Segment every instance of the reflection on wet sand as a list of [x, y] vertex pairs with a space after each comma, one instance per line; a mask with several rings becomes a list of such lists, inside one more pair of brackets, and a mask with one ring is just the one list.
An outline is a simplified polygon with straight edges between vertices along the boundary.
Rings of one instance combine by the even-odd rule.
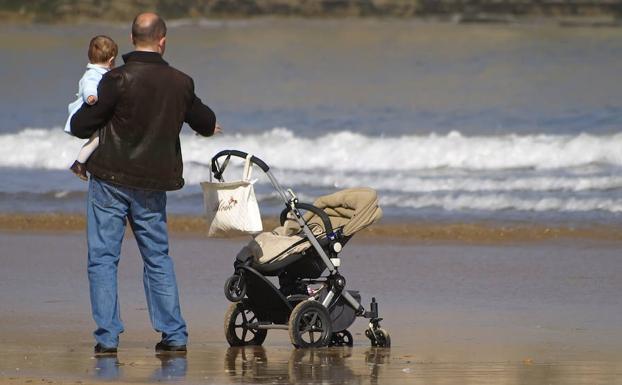
[[161, 364], [160, 368], [156, 368], [153, 373], [152, 379], [159, 381], [164, 381], [168, 380], [181, 379], [185, 378], [187, 373], [187, 357], [183, 354], [181, 355], [156, 355]]
[[[272, 383], [279, 382], [296, 384], [301, 383], [364, 383], [377, 384], [381, 370], [380, 366], [385, 364], [389, 357], [390, 349], [371, 348], [364, 352], [364, 361], [366, 366], [359, 365], [353, 357], [353, 348], [300, 349], [292, 351], [287, 361], [281, 360], [269, 360], [264, 347], [232, 347], [227, 350], [225, 358], [225, 369], [229, 376], [232, 383]], [[356, 354], [361, 354], [357, 350]]]
[[171, 382], [234, 384], [363, 384], [375, 385], [392, 384], [512, 384], [615, 384], [622, 377], [622, 365], [617, 362], [474, 362], [423, 361], [402, 348], [390, 349], [358, 347], [351, 348], [295, 349], [283, 346], [271, 347], [238, 347], [226, 348], [220, 345], [195, 346], [187, 355], [156, 356], [146, 347], [125, 348], [116, 356], [92, 358], [88, 347], [66, 351], [50, 350], [24, 355], [14, 354], [25, 347], [13, 347], [0, 354], [0, 384], [27, 384], [44, 380], [49, 384], [73, 382], [92, 383], [113, 381], [117, 384]]
[[[137, 368], [142, 365], [140, 361], [120, 362], [117, 355], [109, 356], [94, 357], [95, 362], [94, 367], [93, 378], [109, 381], [113, 380], [118, 381], [129, 380], [134, 377], [134, 373], [125, 374], [123, 368], [127, 366], [131, 368]], [[148, 381], [151, 382], [158, 382], [174, 380], [180, 380], [186, 378], [188, 364], [186, 355], [155, 355], [156, 359], [160, 361], [160, 365], [154, 367]]]
[[120, 378], [122, 374], [121, 367], [117, 355], [112, 356], [96, 357], [95, 359], [94, 372], [94, 376], [99, 379], [108, 380], [116, 380]]

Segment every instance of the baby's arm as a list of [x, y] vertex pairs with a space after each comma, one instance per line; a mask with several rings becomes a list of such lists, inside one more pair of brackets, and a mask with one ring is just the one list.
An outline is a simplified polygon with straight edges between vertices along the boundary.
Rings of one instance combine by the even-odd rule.
[[88, 138], [95, 132], [105, 125], [110, 119], [114, 113], [114, 109], [119, 97], [119, 91], [123, 79], [119, 74], [107, 75], [102, 78], [99, 89], [102, 97], [95, 105], [91, 106], [83, 104], [77, 112], [72, 117], [70, 123], [72, 133], [79, 138], [85, 139]]
[[98, 99], [98, 93], [97, 91], [98, 85], [101, 79], [101, 75], [95, 75], [95, 76], [87, 74], [84, 79], [83, 86], [83, 91], [82, 95], [83, 101], [89, 105], [92, 105], [96, 103]]

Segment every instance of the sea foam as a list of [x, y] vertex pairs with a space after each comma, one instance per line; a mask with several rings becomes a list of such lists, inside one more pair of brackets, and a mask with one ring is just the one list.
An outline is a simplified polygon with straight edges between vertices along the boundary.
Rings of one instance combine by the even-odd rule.
[[[274, 168], [284, 170], [314, 170], [366, 172], [390, 172], [449, 168], [467, 170], [505, 170], [525, 168], [542, 169], [573, 168], [597, 164], [622, 167], [622, 133], [598, 136], [589, 134], [569, 135], [527, 135], [465, 136], [456, 131], [443, 136], [435, 134], [392, 137], [371, 137], [347, 131], [336, 132], [315, 138], [296, 136], [286, 128], [275, 128], [262, 134], [232, 134], [203, 138], [185, 131], [181, 136], [182, 149], [185, 163], [208, 164], [212, 155], [223, 149], [237, 149], [255, 154]], [[59, 169], [65, 168], [74, 160], [83, 141], [65, 134], [60, 128], [50, 129], [28, 128], [19, 132], [0, 135], [0, 167]]]
[[[609, 135], [543, 135], [466, 136], [459, 133], [402, 136], [396, 137], [372, 137], [346, 131], [337, 132], [314, 138], [299, 136], [284, 128], [276, 128], [263, 133], [219, 135], [211, 138], [203, 138], [186, 131], [180, 136], [184, 158], [184, 177], [189, 187], [176, 194], [181, 199], [191, 199], [200, 192], [198, 184], [209, 179], [211, 157], [222, 149], [237, 149], [254, 154], [266, 162], [284, 187], [292, 187], [305, 199], [312, 200], [314, 196], [338, 189], [361, 186], [369, 186], [381, 192], [381, 205], [390, 207], [418, 209], [436, 208], [448, 211], [537, 211], [577, 212], [596, 211], [616, 214], [622, 212], [622, 133]], [[60, 129], [31, 129], [0, 136], [0, 167], [15, 173], [15, 169], [29, 169], [45, 177], [37, 183], [22, 178], [0, 188], [0, 193], [32, 192], [42, 194], [75, 189], [52, 177], [46, 178], [45, 173], [66, 169], [73, 161], [83, 141], [67, 135]], [[254, 177], [258, 177], [258, 197], [260, 201], [276, 204], [277, 196], [256, 167]], [[227, 180], [240, 178], [242, 159], [231, 162], [226, 175]]]

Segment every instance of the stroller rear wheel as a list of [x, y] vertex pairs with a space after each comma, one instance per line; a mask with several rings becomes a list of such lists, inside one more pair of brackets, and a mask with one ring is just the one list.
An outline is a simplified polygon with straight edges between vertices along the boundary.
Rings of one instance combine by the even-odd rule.
[[242, 302], [238, 302], [230, 305], [225, 315], [224, 322], [224, 326], [225, 336], [230, 346], [238, 346], [261, 345], [264, 341], [267, 335], [267, 330], [263, 329], [255, 329], [249, 326], [260, 321], [251, 309], [246, 308]]
[[295, 306], [289, 318], [289, 329], [290, 339], [293, 345], [298, 348], [308, 348], [323, 347], [329, 344], [332, 333], [332, 327], [329, 313], [325, 307], [319, 302], [312, 300], [306, 300]]

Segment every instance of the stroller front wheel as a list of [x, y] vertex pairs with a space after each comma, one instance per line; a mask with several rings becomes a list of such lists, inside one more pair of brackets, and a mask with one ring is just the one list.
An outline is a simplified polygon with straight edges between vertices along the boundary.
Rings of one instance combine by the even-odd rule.
[[267, 335], [267, 330], [252, 328], [252, 323], [258, 323], [259, 320], [252, 310], [246, 308], [242, 302], [238, 302], [230, 305], [225, 315], [224, 322], [224, 326], [225, 336], [230, 346], [239, 346], [262, 345]]
[[332, 326], [328, 310], [319, 302], [312, 300], [306, 300], [295, 306], [290, 316], [288, 328], [292, 344], [297, 348], [314, 348], [328, 346], [332, 333]]
[[353, 345], [353, 337], [351, 333], [347, 330], [344, 330], [340, 332], [336, 332], [332, 333], [331, 338], [329, 345], [330, 346], [341, 346], [352, 347]]
[[227, 279], [224, 286], [224, 290], [225, 296], [229, 301], [234, 302], [238, 302], [243, 299], [246, 293], [246, 283], [241, 275], [235, 274]]
[[374, 330], [367, 329], [365, 332], [366, 336], [370, 339], [372, 347], [389, 348], [391, 347], [391, 338], [389, 333], [385, 329], [379, 328]]

